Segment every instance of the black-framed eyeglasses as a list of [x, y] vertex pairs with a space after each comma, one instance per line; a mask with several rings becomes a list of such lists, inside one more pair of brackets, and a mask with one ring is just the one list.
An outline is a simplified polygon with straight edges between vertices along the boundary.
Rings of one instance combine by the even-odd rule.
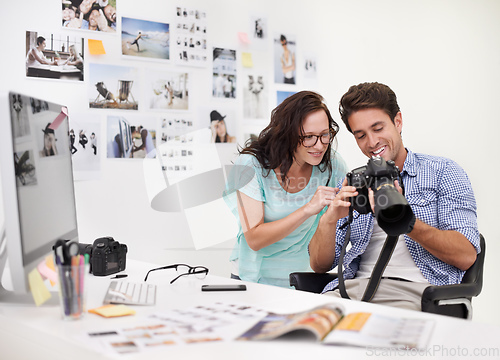
[[330, 144], [333, 140], [336, 134], [336, 130], [330, 129], [329, 131], [319, 135], [308, 135], [300, 136], [300, 138], [301, 142], [304, 147], [311, 147], [315, 146], [318, 140], [319, 139], [322, 144], [326, 145]]
[[147, 281], [149, 274], [153, 271], [169, 269], [174, 268], [177, 272], [178, 276], [169, 282], [171, 284], [181, 277], [187, 275], [193, 275], [200, 279], [204, 279], [207, 275], [209, 271], [207, 267], [201, 266], [197, 266], [193, 267], [185, 264], [176, 264], [172, 265], [169, 265], [152, 269], [148, 271], [145, 277], [144, 281]]

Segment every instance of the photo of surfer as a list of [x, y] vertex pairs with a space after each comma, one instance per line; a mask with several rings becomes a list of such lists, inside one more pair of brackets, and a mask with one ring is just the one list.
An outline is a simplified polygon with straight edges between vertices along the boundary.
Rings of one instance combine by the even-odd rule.
[[122, 17], [122, 55], [127, 56], [144, 57], [148, 58], [168, 60], [170, 57], [170, 37], [169, 24]]

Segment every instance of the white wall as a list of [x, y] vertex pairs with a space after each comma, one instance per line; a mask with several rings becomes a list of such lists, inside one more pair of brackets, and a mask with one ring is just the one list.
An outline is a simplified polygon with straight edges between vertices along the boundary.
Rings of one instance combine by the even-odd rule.
[[[500, 249], [495, 223], [499, 198], [494, 180], [500, 177], [495, 156], [495, 139], [500, 129], [496, 110], [500, 92], [498, 85], [500, 74], [500, 3], [495, 0], [402, 1], [398, 0], [371, 1], [281, 0], [267, 1], [194, 0], [178, 2], [184, 5], [205, 8], [208, 13], [210, 45], [252, 52], [257, 66], [264, 66], [272, 80], [272, 56], [270, 44], [267, 51], [254, 51], [239, 44], [236, 32], [249, 32], [248, 15], [261, 14], [267, 17], [270, 35], [281, 32], [296, 34], [298, 45], [298, 61], [306, 53], [317, 54], [319, 78], [316, 85], [299, 78], [293, 91], [309, 88], [323, 94], [336, 120], [339, 99], [350, 85], [368, 81], [378, 81], [388, 84], [397, 93], [403, 116], [405, 145], [414, 151], [450, 157], [463, 166], [471, 178], [478, 204], [479, 226], [488, 243], [483, 294], [474, 301], [475, 321], [500, 324], [500, 314], [495, 309], [497, 291], [494, 261]], [[149, 209], [141, 163], [103, 159], [101, 179], [77, 182], [76, 191], [81, 241], [92, 242], [97, 236], [110, 235], [130, 246], [130, 257], [165, 264], [177, 261], [208, 266], [213, 273], [225, 276], [229, 273], [228, 257], [232, 240], [210, 249], [195, 251], [185, 216], [181, 213], [162, 213]], [[85, 115], [92, 119], [104, 119], [104, 113], [87, 108], [87, 84], [28, 79], [24, 77], [25, 30], [59, 32], [60, 10], [59, 2], [30, 0], [23, 2], [10, 1], [3, 5], [0, 15], [4, 49], [2, 53], [0, 91], [16, 91], [67, 105], [71, 114]], [[118, 15], [171, 23], [173, 19], [175, 3], [158, 0], [150, 0], [144, 3], [131, 0], [117, 0]], [[105, 34], [84, 32], [80, 36], [103, 40], [107, 54], [103, 56], [90, 56], [86, 50], [86, 67], [90, 62], [121, 64], [131, 66], [176, 69], [173, 64], [165, 65], [121, 58], [119, 37]], [[205, 69], [184, 68], [191, 76], [191, 107], [204, 106], [213, 102], [210, 96], [211, 66]], [[341, 124], [338, 149], [352, 168], [365, 164], [366, 160], [357, 148], [353, 138]], [[275, 105], [275, 90], [284, 88], [273, 85], [269, 97], [270, 107]], [[241, 109], [241, 96], [235, 101]]]

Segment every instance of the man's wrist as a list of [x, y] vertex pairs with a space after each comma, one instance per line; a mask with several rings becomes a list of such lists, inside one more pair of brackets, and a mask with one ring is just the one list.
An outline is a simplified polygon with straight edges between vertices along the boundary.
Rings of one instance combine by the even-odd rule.
[[409, 224], [408, 229], [406, 233], [407, 234], [411, 233], [412, 232], [416, 222], [416, 218], [414, 214]]

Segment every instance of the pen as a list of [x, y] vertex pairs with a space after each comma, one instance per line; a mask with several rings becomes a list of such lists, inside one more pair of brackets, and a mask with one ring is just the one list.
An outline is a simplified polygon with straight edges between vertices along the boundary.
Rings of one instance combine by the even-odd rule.
[[79, 264], [80, 260], [79, 255], [71, 256], [71, 275], [73, 288], [72, 292], [73, 296], [72, 299], [71, 298], [73, 307], [71, 313], [74, 316], [78, 316], [80, 313], [80, 273], [79, 268], [80, 268]]
[[110, 279], [117, 279], [124, 278], [128, 276], [127, 274], [119, 274], [115, 276]]
[[79, 311], [82, 312], [84, 311], [84, 290], [85, 270], [85, 262], [84, 257], [83, 255], [79, 255], [79, 262], [80, 260], [79, 269], [80, 282], [79, 293], [79, 300], [80, 304]]
[[61, 293], [62, 306], [64, 310], [64, 313], [67, 317], [69, 314], [68, 293], [66, 285], [65, 277], [65, 273], [59, 257], [57, 255], [56, 257], [56, 264], [59, 274], [60, 289]]

